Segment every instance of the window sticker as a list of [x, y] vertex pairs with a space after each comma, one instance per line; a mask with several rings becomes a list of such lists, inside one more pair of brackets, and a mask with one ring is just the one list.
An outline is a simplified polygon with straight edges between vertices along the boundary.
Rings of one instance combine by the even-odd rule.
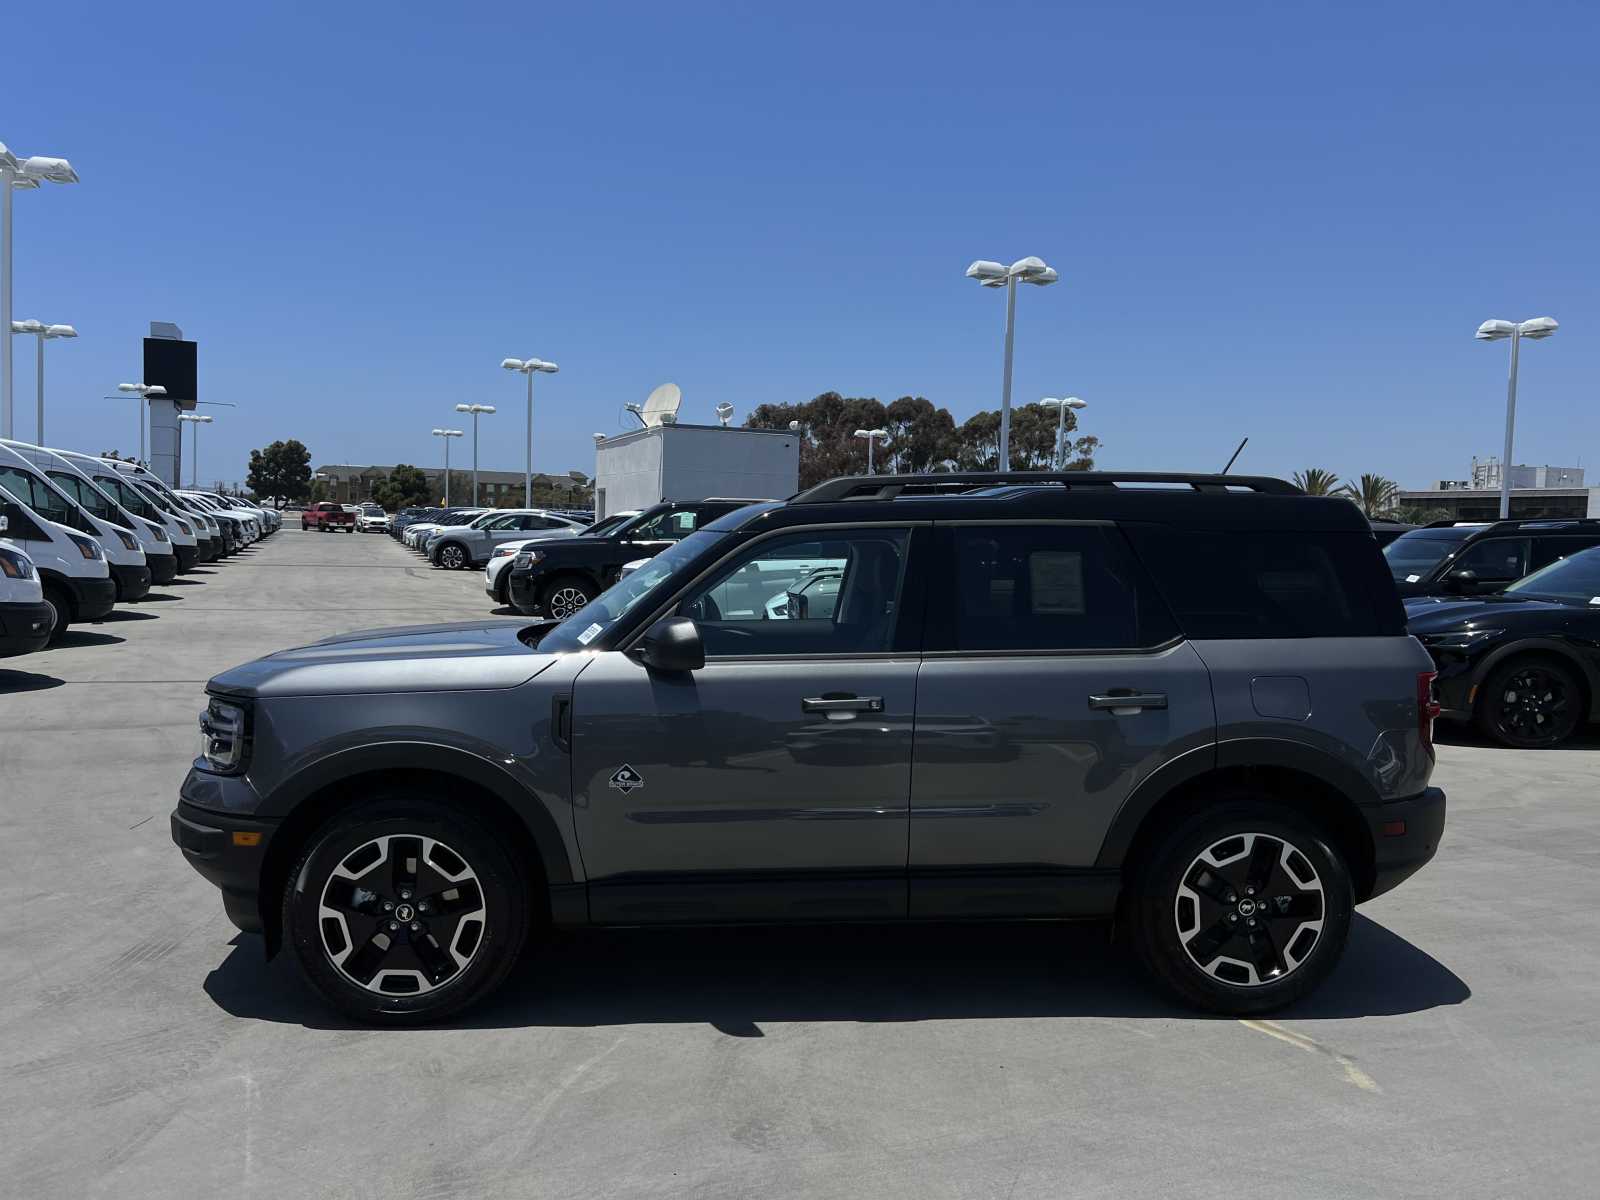
[[1406, 583], [1415, 583], [1420, 581], [1421, 577], [1419, 574], [1411, 574], [1406, 577]]
[[600, 622], [592, 624], [579, 635], [577, 639], [582, 645], [588, 645], [602, 630], [603, 626]]
[[1036, 615], [1083, 615], [1085, 611], [1082, 553], [1073, 551], [1040, 551], [1030, 552], [1029, 559], [1032, 611]]

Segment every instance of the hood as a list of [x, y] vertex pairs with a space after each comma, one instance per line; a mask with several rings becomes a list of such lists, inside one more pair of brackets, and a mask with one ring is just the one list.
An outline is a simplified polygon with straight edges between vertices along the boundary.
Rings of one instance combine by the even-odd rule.
[[308, 645], [280, 651], [219, 674], [207, 684], [210, 691], [266, 698], [287, 696], [506, 689], [520, 685], [546, 669], [555, 658], [527, 647], [518, 635], [536, 623], [525, 620], [477, 621], [352, 631]]
[[1470, 598], [1428, 597], [1405, 600], [1405, 606], [1409, 631], [1414, 634], [1451, 631], [1473, 626], [1501, 626], [1508, 619], [1522, 619], [1549, 614], [1568, 614], [1572, 608], [1559, 603], [1497, 595]]

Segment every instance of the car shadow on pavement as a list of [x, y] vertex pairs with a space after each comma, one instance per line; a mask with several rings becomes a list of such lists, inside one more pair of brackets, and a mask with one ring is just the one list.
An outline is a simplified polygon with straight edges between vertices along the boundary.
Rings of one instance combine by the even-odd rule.
[[182, 596], [155, 592], [149, 592], [138, 603], [155, 602], [161, 602], [178, 601], [184, 599]]
[[1474, 726], [1453, 722], [1447, 725], [1442, 723], [1435, 727], [1435, 742], [1440, 745], [1481, 748], [1488, 749], [1507, 754], [1525, 753], [1538, 754], [1550, 751], [1600, 751], [1600, 725], [1588, 725], [1561, 744], [1544, 749], [1524, 750], [1502, 746], [1486, 737]]
[[[761, 1037], [760, 1022], [835, 1021], [873, 1022], [1060, 1017], [1218, 1019], [1169, 1003], [1138, 975], [1100, 921], [1064, 925], [1038, 922], [1002, 924], [599, 930], [558, 933], [531, 950], [498, 993], [444, 1028], [576, 1027], [661, 1023], [706, 1023], [731, 1036]], [[1329, 1019], [1403, 1014], [1466, 1001], [1471, 989], [1449, 969], [1401, 937], [1357, 914], [1344, 960], [1315, 995], [1274, 1015], [1290, 1019]], [[229, 956], [205, 980], [204, 989], [221, 1008], [236, 1016], [323, 1028], [363, 1028], [321, 1002], [299, 978], [289, 949], [267, 964], [258, 938], [239, 936]]]
[[69, 627], [47, 650], [64, 649], [87, 646], [108, 645], [122, 643], [127, 639], [115, 635], [90, 632]]
[[159, 619], [159, 614], [135, 611], [127, 609], [117, 609], [100, 619], [95, 623], [113, 623], [127, 621], [142, 621]]
[[0, 669], [0, 695], [46, 690], [65, 685], [65, 680], [43, 674], [5, 669]]

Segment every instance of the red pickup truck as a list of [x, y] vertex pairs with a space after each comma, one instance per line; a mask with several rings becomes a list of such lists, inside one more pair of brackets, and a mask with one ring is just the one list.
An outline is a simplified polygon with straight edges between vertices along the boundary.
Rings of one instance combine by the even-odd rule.
[[348, 533], [356, 532], [356, 514], [346, 510], [342, 504], [328, 502], [318, 502], [301, 511], [301, 531], [316, 529], [325, 532], [340, 529]]

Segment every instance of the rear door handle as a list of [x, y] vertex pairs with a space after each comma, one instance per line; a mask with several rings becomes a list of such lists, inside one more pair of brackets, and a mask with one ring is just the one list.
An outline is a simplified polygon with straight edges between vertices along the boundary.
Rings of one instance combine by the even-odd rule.
[[883, 712], [884, 704], [882, 697], [864, 697], [828, 695], [829, 696], [805, 698], [801, 701], [802, 710], [808, 712]]
[[1146, 709], [1167, 709], [1169, 700], [1165, 693], [1142, 693], [1119, 689], [1114, 689], [1107, 694], [1091, 694], [1088, 698], [1088, 705], [1091, 710], [1108, 710], [1114, 715], [1130, 715]]

